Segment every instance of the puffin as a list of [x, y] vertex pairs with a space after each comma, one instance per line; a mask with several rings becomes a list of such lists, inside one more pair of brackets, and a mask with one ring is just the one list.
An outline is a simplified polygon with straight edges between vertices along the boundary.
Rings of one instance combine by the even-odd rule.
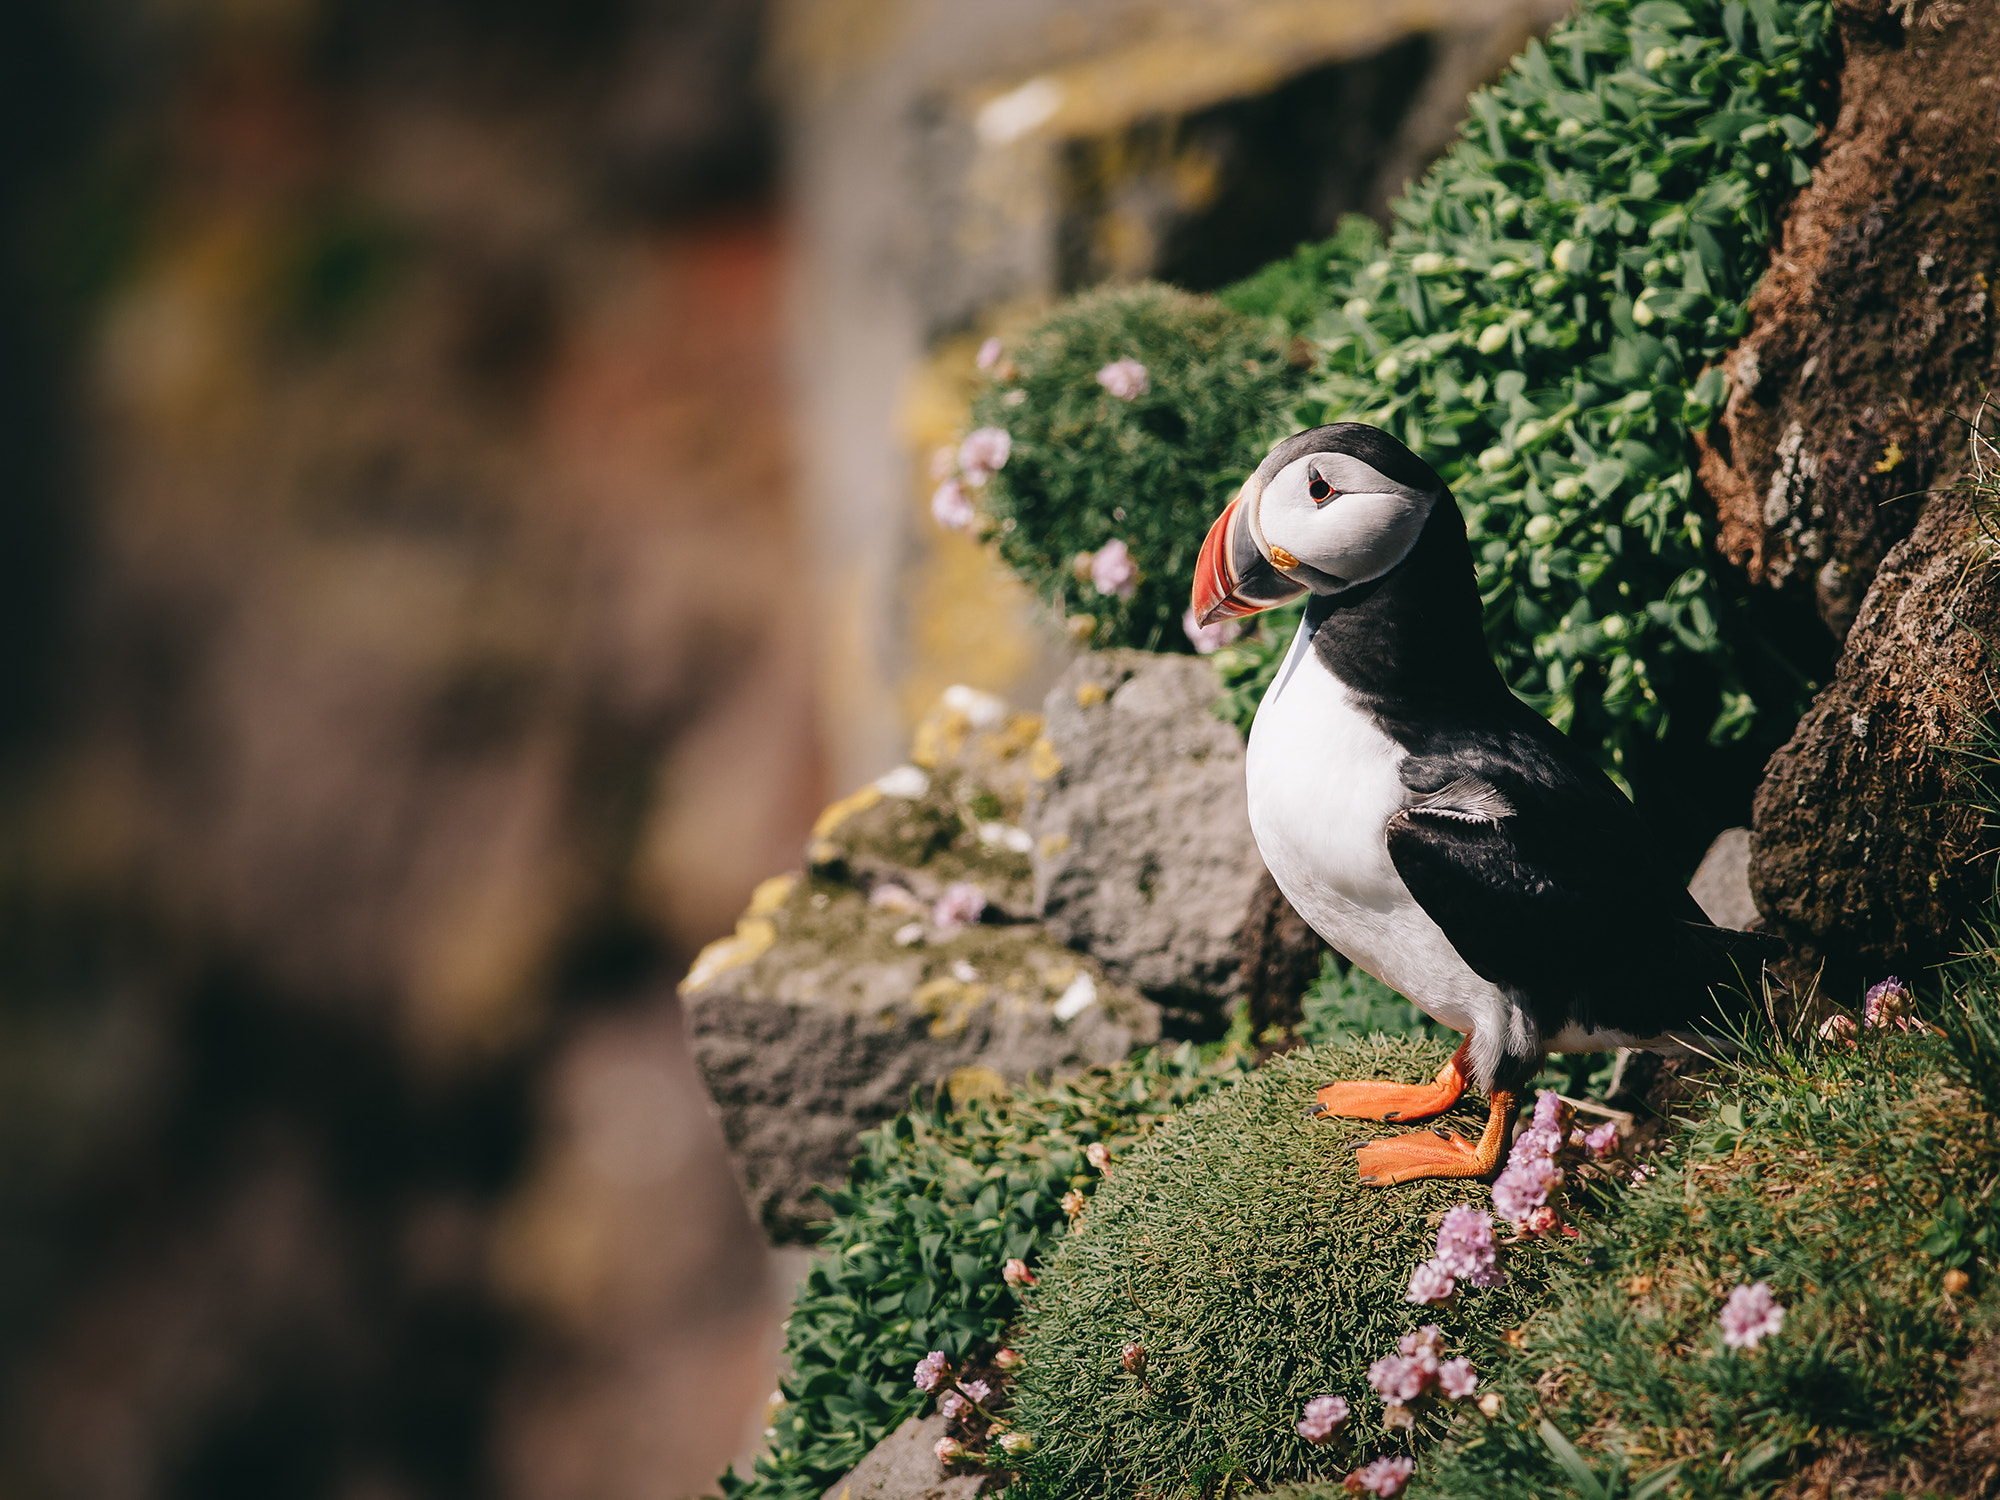
[[1342, 1080], [1320, 1088], [1308, 1114], [1411, 1123], [1442, 1115], [1473, 1085], [1489, 1100], [1489, 1116], [1477, 1141], [1435, 1128], [1391, 1136], [1357, 1148], [1361, 1183], [1384, 1187], [1419, 1179], [1488, 1177], [1500, 1168], [1523, 1088], [1551, 1053], [1683, 1045], [1722, 1019], [1716, 990], [1740, 979], [1742, 963], [1772, 951], [1771, 937], [1714, 926], [1661, 855], [1634, 805], [1569, 738], [1511, 692], [1488, 651], [1470, 546], [1457, 502], [1431, 466], [1388, 432], [1346, 421], [1301, 432], [1276, 444], [1214, 521], [1199, 552], [1191, 606], [1200, 624], [1241, 617], [1307, 596], [1302, 624], [1256, 712], [1246, 754], [1249, 823], [1266, 864], [1289, 903], [1334, 949], [1465, 1039], [1429, 1084]]

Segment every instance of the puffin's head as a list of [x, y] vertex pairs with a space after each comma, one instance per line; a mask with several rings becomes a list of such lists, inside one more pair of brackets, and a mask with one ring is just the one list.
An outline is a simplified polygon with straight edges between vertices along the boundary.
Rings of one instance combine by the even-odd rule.
[[1389, 434], [1366, 424], [1338, 423], [1299, 433], [1274, 447], [1212, 525], [1200, 552], [1193, 589], [1193, 609], [1199, 623], [1249, 615], [1296, 598], [1303, 593], [1331, 594], [1385, 575], [1410, 553], [1437, 503], [1448, 500], [1446, 488], [1431, 467]]

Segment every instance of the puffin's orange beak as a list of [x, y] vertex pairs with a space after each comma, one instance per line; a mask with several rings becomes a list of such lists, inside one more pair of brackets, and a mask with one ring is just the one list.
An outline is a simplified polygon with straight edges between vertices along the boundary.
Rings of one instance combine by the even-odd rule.
[[1192, 606], [1198, 625], [1250, 615], [1292, 600], [1307, 590], [1280, 572], [1263, 556], [1251, 534], [1242, 491], [1238, 493], [1213, 523], [1199, 553], [1192, 592]]

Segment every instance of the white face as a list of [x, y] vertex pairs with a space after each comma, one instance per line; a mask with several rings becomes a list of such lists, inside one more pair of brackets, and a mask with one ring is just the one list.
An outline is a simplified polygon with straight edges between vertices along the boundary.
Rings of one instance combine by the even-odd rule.
[[[1320, 593], [1378, 578], [1399, 563], [1414, 546], [1429, 515], [1435, 497], [1398, 484], [1363, 461], [1339, 452], [1316, 452], [1298, 458], [1270, 478], [1252, 508], [1251, 523], [1265, 553], [1279, 569]], [[1286, 553], [1304, 567], [1286, 562]]]

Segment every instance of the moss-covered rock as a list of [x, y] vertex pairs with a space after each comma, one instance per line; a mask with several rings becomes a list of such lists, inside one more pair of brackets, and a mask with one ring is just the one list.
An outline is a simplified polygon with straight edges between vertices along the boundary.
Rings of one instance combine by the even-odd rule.
[[[1485, 1207], [1487, 1189], [1478, 1183], [1425, 1182], [1383, 1192], [1359, 1187], [1351, 1148], [1384, 1132], [1379, 1122], [1306, 1119], [1313, 1088], [1338, 1076], [1423, 1079], [1437, 1070], [1449, 1047], [1417, 1037], [1376, 1036], [1335, 1047], [1305, 1049], [1275, 1060], [1239, 1085], [1185, 1109], [1129, 1156], [1113, 1161], [1108, 1179], [1042, 1275], [1017, 1346], [1026, 1359], [1016, 1391], [1018, 1420], [1038, 1441], [1038, 1455], [1020, 1483], [1024, 1497], [1189, 1496], [1233, 1473], [1240, 1489], [1342, 1475], [1367, 1456], [1427, 1445], [1444, 1425], [1436, 1414], [1412, 1433], [1393, 1435], [1382, 1428], [1383, 1405], [1365, 1383], [1368, 1366], [1426, 1320], [1441, 1324], [1452, 1349], [1480, 1364], [1540, 1302], [1555, 1252], [1539, 1244], [1513, 1253], [1505, 1286], [1466, 1293], [1450, 1309], [1423, 1309], [1405, 1300], [1410, 1271], [1432, 1254], [1442, 1213], [1462, 1201]], [[1347, 1439], [1315, 1449], [1294, 1430], [1305, 1402], [1322, 1393], [1341, 1394], [1353, 1408]], [[1142, 1378], [1120, 1362], [1128, 1342], [1146, 1351]], [[1449, 1123], [1471, 1132], [1481, 1121], [1470, 1107]]]

